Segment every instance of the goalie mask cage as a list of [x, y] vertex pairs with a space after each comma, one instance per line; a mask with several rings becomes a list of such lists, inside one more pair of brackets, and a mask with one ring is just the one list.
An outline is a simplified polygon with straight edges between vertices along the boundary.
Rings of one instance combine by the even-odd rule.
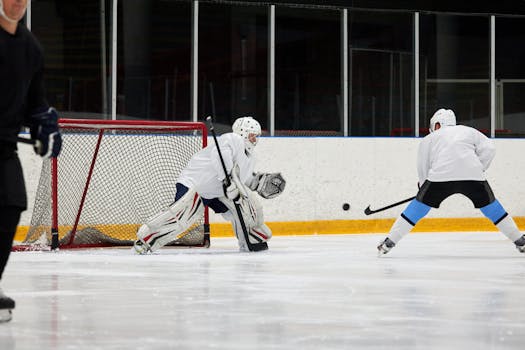
[[[114, 246], [131, 246], [136, 238], [137, 229], [152, 216], [167, 208], [175, 198], [177, 178], [192, 156], [207, 145], [207, 129], [202, 122], [117, 121], [101, 120], [60, 119], [59, 124], [63, 139], [63, 146], [59, 157], [43, 162], [30, 225], [26, 238], [21, 244], [14, 246], [14, 250], [97, 247]], [[203, 217], [169, 245], [209, 247], [208, 207], [206, 208]]]

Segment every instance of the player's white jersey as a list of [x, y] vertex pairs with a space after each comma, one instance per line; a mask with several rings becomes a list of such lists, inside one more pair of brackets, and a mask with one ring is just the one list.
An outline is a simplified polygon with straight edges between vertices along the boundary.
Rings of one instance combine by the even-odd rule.
[[482, 181], [486, 179], [484, 172], [489, 167], [491, 162], [495, 155], [495, 146], [493, 141], [477, 130], [467, 126], [458, 125], [443, 127], [425, 136], [419, 146], [417, 167], [420, 186], [426, 180], [437, 182], [467, 180], [471, 180]]
[[[215, 145], [210, 145], [194, 155], [182, 173], [177, 181], [189, 188], [195, 188], [199, 195], [204, 198], [210, 199], [224, 196], [223, 187], [223, 181], [225, 177], [220, 158]], [[237, 164], [240, 172], [239, 177], [244, 184], [249, 184], [253, 178], [253, 172], [255, 164], [255, 158], [253, 154], [248, 155], [245, 151], [244, 139], [239, 135], [232, 133], [226, 133], [219, 137], [218, 141], [222, 156], [228, 172], [230, 174], [232, 170], [233, 164]]]

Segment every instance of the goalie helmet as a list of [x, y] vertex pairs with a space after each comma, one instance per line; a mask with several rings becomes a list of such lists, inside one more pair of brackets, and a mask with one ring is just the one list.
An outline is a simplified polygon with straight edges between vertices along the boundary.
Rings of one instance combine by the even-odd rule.
[[233, 132], [243, 137], [245, 144], [245, 148], [248, 153], [251, 153], [258, 141], [258, 138], [261, 134], [261, 127], [259, 123], [254, 118], [247, 116], [249, 117], [241, 117], [235, 120], [232, 126]]
[[439, 123], [441, 127], [451, 126], [455, 126], [456, 124], [456, 117], [453, 111], [449, 109], [439, 109], [439, 110], [435, 112], [430, 121], [430, 126], [429, 131], [432, 132], [436, 130], [435, 127], [436, 124]]

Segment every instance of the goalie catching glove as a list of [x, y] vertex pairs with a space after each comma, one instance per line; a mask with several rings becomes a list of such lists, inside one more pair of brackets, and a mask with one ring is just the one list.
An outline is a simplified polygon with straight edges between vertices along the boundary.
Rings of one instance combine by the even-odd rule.
[[249, 186], [251, 190], [255, 191], [262, 197], [266, 199], [270, 199], [276, 197], [281, 194], [284, 190], [286, 184], [285, 180], [280, 173], [257, 173]]

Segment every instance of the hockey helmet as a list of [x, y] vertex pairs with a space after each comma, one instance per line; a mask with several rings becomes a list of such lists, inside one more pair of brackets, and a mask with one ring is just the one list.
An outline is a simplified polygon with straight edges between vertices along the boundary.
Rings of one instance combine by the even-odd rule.
[[256, 120], [249, 116], [247, 117], [241, 117], [235, 120], [232, 126], [233, 132], [239, 135], [244, 138], [245, 144], [245, 148], [248, 153], [251, 153], [258, 141], [258, 138], [261, 134], [261, 128], [260, 124]]
[[435, 126], [438, 122], [439, 123], [441, 127], [451, 126], [455, 126], [456, 124], [456, 117], [454, 113], [451, 109], [440, 109], [435, 112], [430, 121], [430, 129], [429, 127], [430, 132], [436, 131]]

